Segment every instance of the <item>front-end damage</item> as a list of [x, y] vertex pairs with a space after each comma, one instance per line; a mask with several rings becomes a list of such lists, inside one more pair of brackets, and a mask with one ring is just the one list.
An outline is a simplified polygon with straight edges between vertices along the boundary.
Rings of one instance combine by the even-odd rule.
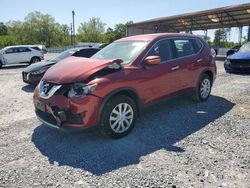
[[36, 114], [40, 121], [49, 126], [55, 128], [64, 129], [68, 127], [86, 128], [97, 124], [98, 108], [101, 104], [102, 98], [95, 95], [94, 92], [97, 87], [98, 89], [98, 80], [103, 77], [114, 73], [122, 69], [122, 61], [118, 59], [110, 61], [104, 66], [100, 69], [90, 75], [84, 80], [71, 83], [61, 84], [54, 83], [52, 79], [51, 83], [49, 80], [43, 79], [38, 86], [35, 91], [34, 98], [34, 102]]

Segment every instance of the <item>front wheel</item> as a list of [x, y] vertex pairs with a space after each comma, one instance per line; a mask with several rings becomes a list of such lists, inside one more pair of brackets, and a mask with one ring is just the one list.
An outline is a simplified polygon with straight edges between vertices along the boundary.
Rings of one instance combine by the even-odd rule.
[[193, 97], [194, 101], [198, 102], [202, 102], [207, 100], [209, 97], [211, 92], [212, 84], [211, 78], [206, 74], [203, 74], [200, 79], [194, 95]]
[[119, 96], [115, 96], [115, 97], [110, 99], [105, 106], [102, 112], [102, 116], [100, 126], [101, 126], [101, 130], [103, 134], [112, 138], [120, 138], [126, 136], [133, 128], [135, 124], [137, 116], [137, 109], [135, 103], [130, 97], [124, 95], [120, 95]]
[[31, 64], [41, 61], [39, 57], [32, 57], [31, 62], [30, 60], [30, 64]]

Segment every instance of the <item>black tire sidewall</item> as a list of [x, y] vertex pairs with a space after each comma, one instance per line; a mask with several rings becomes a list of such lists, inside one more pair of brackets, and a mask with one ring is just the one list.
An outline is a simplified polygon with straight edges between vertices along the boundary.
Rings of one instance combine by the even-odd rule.
[[[206, 74], [205, 74], [201, 75], [201, 76], [198, 87], [197, 92], [198, 97], [200, 101], [204, 101], [208, 100], [209, 97], [211, 92], [212, 84], [211, 78]], [[201, 95], [201, 86], [204, 79], [208, 79], [210, 82], [210, 88], [209, 95], [205, 98], [204, 99]]]
[[[106, 136], [113, 138], [120, 138], [125, 136], [130, 132], [131, 132], [135, 125], [137, 117], [137, 110], [135, 102], [129, 97], [124, 95], [118, 95], [113, 97], [105, 104], [105, 105], [102, 111], [101, 120], [100, 124], [101, 132]], [[110, 115], [113, 109], [120, 103], [126, 103], [130, 105], [132, 107], [133, 111], [133, 120], [130, 126], [126, 131], [122, 133], [118, 133], [114, 132], [110, 126], [110, 122], [109, 121]]]
[[36, 57], [32, 57], [30, 63], [31, 64], [38, 62], [39, 61], [36, 61], [34, 62], [35, 59], [38, 59], [40, 62], [40, 58]]

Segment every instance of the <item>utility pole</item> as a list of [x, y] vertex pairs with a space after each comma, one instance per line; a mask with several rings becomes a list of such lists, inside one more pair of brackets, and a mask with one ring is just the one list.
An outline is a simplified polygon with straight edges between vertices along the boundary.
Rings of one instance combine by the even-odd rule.
[[70, 33], [71, 45], [73, 45], [73, 31], [72, 22], [70, 25]]
[[73, 45], [75, 49], [75, 27], [74, 18], [75, 14], [74, 10], [72, 10], [72, 14], [73, 24], [73, 30], [72, 28], [73, 32]]

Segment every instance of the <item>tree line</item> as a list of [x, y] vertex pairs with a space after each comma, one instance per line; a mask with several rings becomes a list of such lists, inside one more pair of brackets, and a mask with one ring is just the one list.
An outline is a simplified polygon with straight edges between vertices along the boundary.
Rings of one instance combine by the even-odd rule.
[[[72, 42], [71, 37], [71, 29], [68, 25], [64, 24], [60, 24], [55, 21], [54, 17], [48, 14], [43, 14], [40, 12], [35, 11], [30, 13], [25, 17], [24, 21], [10, 21], [6, 23], [0, 22], [0, 48], [11, 45], [28, 44], [43, 44], [47, 47], [58, 47], [62, 46], [71, 45]], [[112, 28], [108, 27], [105, 31], [106, 24], [100, 20], [100, 18], [93, 17], [86, 22], [81, 23], [77, 31], [76, 38], [76, 42], [89, 42], [106, 43], [110, 43], [118, 39], [126, 36], [126, 26], [134, 22], [121, 23], [117, 24]], [[215, 37], [212, 42], [208, 36], [206, 39], [212, 46], [231, 47], [237, 45], [237, 43], [231, 42], [228, 41], [228, 34], [230, 30], [228, 29], [219, 29], [215, 31]]]
[[[60, 24], [56, 22], [54, 18], [50, 15], [35, 11], [30, 13], [25, 17], [24, 21], [10, 21], [6, 23], [0, 22], [0, 48], [7, 46], [13, 45], [28, 44], [42, 44], [48, 47], [58, 47], [70, 45], [72, 44], [71, 35], [71, 29], [68, 25], [64, 24]], [[114, 29], [109, 27], [106, 31], [105, 28], [106, 24], [101, 21], [100, 18], [93, 17], [87, 22], [81, 23], [78, 29], [78, 33], [76, 35], [76, 42], [89, 42], [106, 43], [110, 43], [117, 39], [121, 38], [126, 36], [126, 28], [127, 24], [133, 23], [131, 21], [124, 24], [120, 23], [115, 25]]]

